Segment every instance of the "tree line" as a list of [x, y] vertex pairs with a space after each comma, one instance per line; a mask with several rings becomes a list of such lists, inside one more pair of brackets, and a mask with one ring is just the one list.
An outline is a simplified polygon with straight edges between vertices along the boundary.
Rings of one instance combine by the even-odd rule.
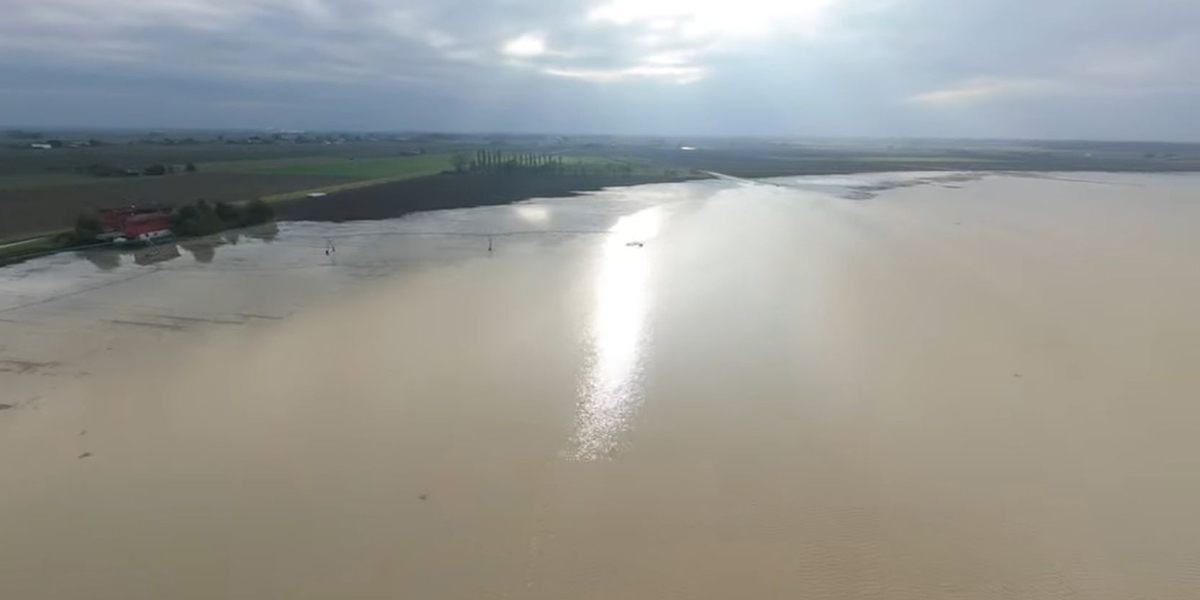
[[493, 170], [511, 171], [521, 169], [534, 169], [546, 171], [561, 172], [565, 168], [562, 156], [546, 154], [494, 151], [479, 148], [473, 156], [461, 152], [453, 154], [452, 161], [457, 172]]
[[257, 225], [270, 221], [274, 216], [274, 209], [265, 201], [257, 199], [241, 204], [222, 202], [211, 203], [202, 199], [190, 205], [185, 205], [175, 210], [170, 216], [170, 229], [178, 236], [199, 236], [213, 234], [227, 229]]
[[456, 153], [451, 157], [455, 172], [462, 173], [477, 171], [504, 172], [527, 171], [555, 174], [585, 175], [590, 174], [632, 174], [634, 168], [632, 163], [625, 161], [609, 161], [590, 163], [578, 159], [568, 160], [561, 155], [553, 154], [518, 152], [507, 152], [496, 150], [479, 149], [472, 155], [462, 152]]
[[159, 176], [174, 174], [180, 171], [191, 173], [196, 172], [198, 169], [194, 163], [189, 162], [179, 168], [175, 165], [161, 164], [154, 164], [140, 169], [116, 167], [97, 163], [76, 168], [76, 172], [96, 177], [126, 177]]

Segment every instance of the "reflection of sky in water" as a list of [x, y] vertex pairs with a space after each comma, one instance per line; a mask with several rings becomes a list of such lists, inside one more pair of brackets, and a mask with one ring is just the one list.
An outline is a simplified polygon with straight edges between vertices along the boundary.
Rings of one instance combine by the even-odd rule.
[[644, 242], [657, 234], [662, 220], [661, 209], [655, 207], [621, 218], [611, 229], [612, 235], [606, 240], [597, 272], [594, 311], [589, 333], [591, 346], [586, 375], [580, 386], [580, 398], [573, 444], [575, 458], [588, 460], [606, 457], [617, 448], [622, 433], [626, 431], [641, 400], [640, 379], [643, 355], [648, 336], [646, 324], [649, 300], [647, 284], [650, 264], [646, 248], [626, 245], [631, 242]]

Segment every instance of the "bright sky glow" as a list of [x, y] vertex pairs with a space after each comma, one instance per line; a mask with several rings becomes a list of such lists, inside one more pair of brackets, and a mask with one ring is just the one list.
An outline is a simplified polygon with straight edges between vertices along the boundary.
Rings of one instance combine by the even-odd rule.
[[546, 42], [541, 36], [534, 34], [526, 34], [511, 40], [504, 45], [503, 52], [511, 56], [522, 57], [534, 57], [546, 53], [547, 49]]
[[951, 106], [986, 101], [990, 99], [1006, 97], [1010, 98], [1030, 94], [1048, 94], [1064, 90], [1064, 86], [1056, 82], [1030, 79], [975, 78], [970, 80], [956, 83], [947, 87], [925, 92], [912, 96], [909, 100], [914, 103], [938, 106]]
[[663, 79], [676, 83], [684, 84], [698, 81], [703, 78], [704, 72], [702, 67], [685, 65], [677, 66], [645, 64], [619, 69], [578, 69], [554, 67], [547, 67], [542, 71], [547, 74], [563, 77], [583, 79], [599, 82], [623, 80], [637, 78], [654, 78]]
[[766, 35], [783, 26], [800, 24], [809, 29], [815, 29], [824, 13], [835, 0], [611, 0], [590, 10], [587, 17], [594, 22], [625, 26], [637, 25], [660, 31], [671, 31], [685, 39], [715, 36], [748, 37]]

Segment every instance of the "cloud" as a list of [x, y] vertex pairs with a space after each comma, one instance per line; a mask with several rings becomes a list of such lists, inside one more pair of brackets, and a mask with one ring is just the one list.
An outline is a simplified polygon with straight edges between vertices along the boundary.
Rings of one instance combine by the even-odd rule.
[[[115, 114], [131, 122], [165, 120], [195, 123], [258, 122], [265, 113], [245, 108], [269, 103], [281, 127], [334, 126], [788, 134], [1027, 136], [1045, 135], [1171, 137], [1200, 135], [1200, 118], [1189, 107], [1200, 95], [1200, 2], [1185, 0], [579, 0], [0, 0], [0, 81], [21, 91], [0, 101], [0, 118], [13, 122], [110, 122]], [[1114, 123], [1114, 109], [1145, 115], [1135, 123]], [[176, 111], [186, 98], [208, 98]], [[132, 99], [119, 106], [105, 103], [118, 96]]]
[[835, 4], [834, 0], [608, 0], [591, 8], [586, 15], [590, 21], [621, 26], [637, 26], [654, 31], [670, 32], [680, 41], [707, 37], [753, 37], [769, 35], [780, 31], [795, 30], [817, 31], [829, 8]]
[[[75, 60], [90, 54], [93, 61], [127, 62], [136, 58], [149, 65], [170, 63], [205, 40], [216, 48], [230, 44], [257, 50], [238, 61], [264, 64], [262, 71], [292, 77], [288, 70], [326, 68], [331, 76], [355, 71], [344, 63], [357, 62], [363, 74], [394, 70], [396, 53], [411, 63], [475, 61], [502, 67], [506, 58], [540, 59], [537, 72], [546, 74], [599, 72], [636, 74], [640, 77], [679, 81], [703, 72], [703, 59], [731, 49], [732, 40], [813, 29], [835, 0], [637, 0], [568, 0], [549, 4], [531, 0], [488, 2], [414, 0], [400, 4], [384, 0], [38, 0], [0, 0], [6, 19], [0, 26], [0, 46], [38, 55], [46, 61]], [[689, 77], [681, 78], [679, 69], [652, 68], [647, 56], [688, 56]], [[214, 60], [194, 61], [191, 68], [229, 72], [218, 50]], [[549, 51], [546, 32], [558, 42], [555, 51]], [[315, 64], [300, 61], [322, 53]], [[622, 77], [596, 77], [602, 82]]]

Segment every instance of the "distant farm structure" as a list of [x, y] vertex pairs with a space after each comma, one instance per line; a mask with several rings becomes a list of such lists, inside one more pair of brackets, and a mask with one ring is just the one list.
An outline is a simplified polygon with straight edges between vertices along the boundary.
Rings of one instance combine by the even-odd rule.
[[94, 237], [102, 240], [148, 242], [173, 236], [170, 227], [171, 211], [157, 207], [151, 208], [140, 208], [133, 206], [125, 208], [98, 210], [99, 222], [102, 231]]

